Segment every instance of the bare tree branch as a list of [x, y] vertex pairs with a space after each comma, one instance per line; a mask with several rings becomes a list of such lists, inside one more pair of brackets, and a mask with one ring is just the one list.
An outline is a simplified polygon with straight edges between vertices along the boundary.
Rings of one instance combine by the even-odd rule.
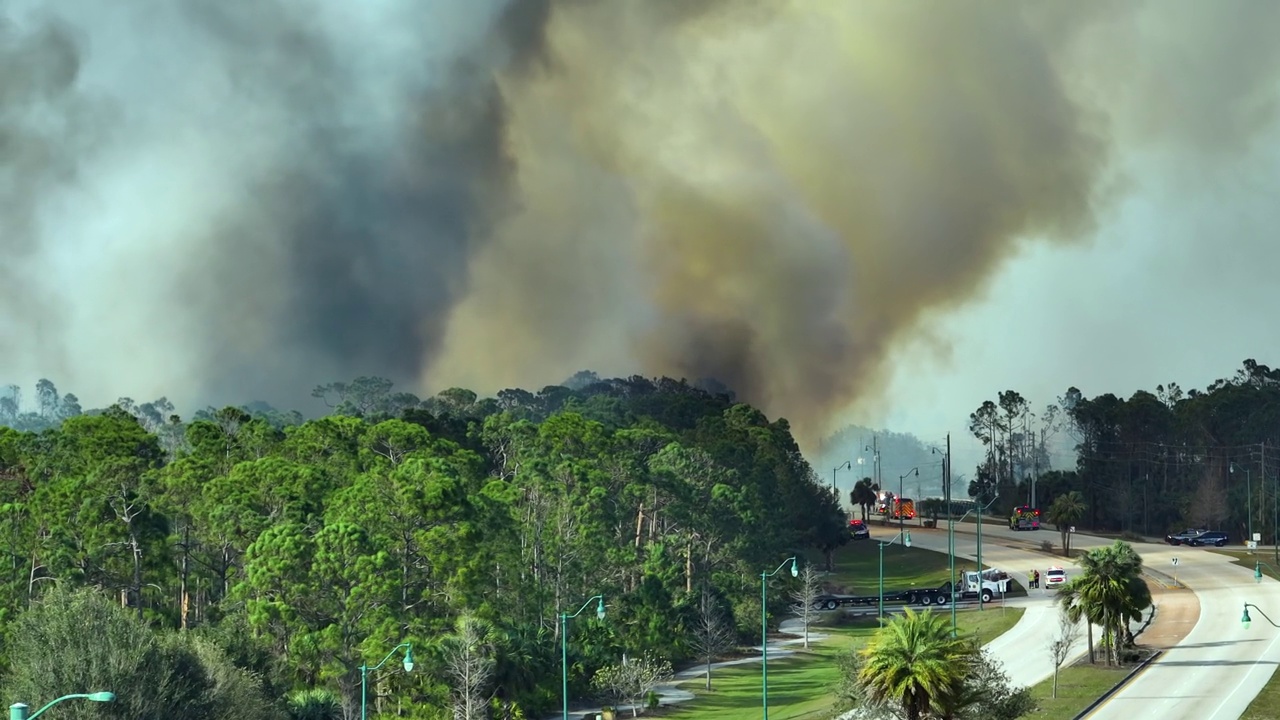
[[699, 609], [699, 613], [694, 629], [692, 644], [696, 657], [706, 665], [706, 690], [711, 690], [712, 665], [716, 659], [736, 647], [736, 630], [708, 588], [704, 587], [702, 592]]
[[1060, 667], [1070, 655], [1073, 647], [1078, 640], [1080, 632], [1079, 623], [1071, 621], [1066, 612], [1062, 612], [1059, 616], [1059, 633], [1058, 638], [1051, 642], [1049, 646], [1050, 653], [1054, 666], [1052, 697], [1057, 699], [1058, 673]]
[[799, 573], [800, 586], [791, 592], [791, 597], [794, 602], [794, 613], [801, 620], [803, 627], [803, 647], [809, 649], [809, 628], [816, 618], [814, 604], [822, 591], [822, 587], [819, 574], [812, 564], [807, 563]]
[[488, 720], [488, 707], [493, 694], [490, 690], [495, 666], [493, 651], [492, 628], [484, 621], [471, 616], [463, 616], [458, 619], [455, 631], [442, 645], [446, 669], [452, 685], [451, 693], [452, 713], [453, 720]]

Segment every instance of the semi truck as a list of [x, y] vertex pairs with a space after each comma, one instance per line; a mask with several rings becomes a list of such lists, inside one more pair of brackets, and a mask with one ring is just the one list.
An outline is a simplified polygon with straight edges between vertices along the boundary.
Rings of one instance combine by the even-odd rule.
[[[883, 597], [885, 604], [899, 604], [929, 606], [950, 604], [953, 597], [957, 600], [972, 600], [980, 597], [984, 603], [1008, 593], [1012, 581], [1005, 572], [989, 569], [980, 574], [974, 570], [962, 573], [954, 593], [950, 581], [935, 588], [915, 588], [904, 590], [886, 590]], [[835, 610], [843, 607], [878, 606], [880, 598], [879, 593], [868, 595], [846, 595], [824, 594], [815, 598], [812, 604], [812, 610]]]

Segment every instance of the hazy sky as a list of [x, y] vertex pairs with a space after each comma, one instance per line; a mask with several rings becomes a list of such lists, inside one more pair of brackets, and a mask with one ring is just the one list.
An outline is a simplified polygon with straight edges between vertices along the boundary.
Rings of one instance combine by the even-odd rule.
[[424, 394], [460, 384], [484, 393], [556, 383], [577, 371], [720, 378], [775, 416], [787, 416], [808, 448], [845, 419], [956, 441], [958, 470], [977, 458], [964, 432], [968, 413], [1003, 389], [1018, 389], [1040, 408], [1074, 384], [1089, 396], [1175, 381], [1192, 388], [1232, 373], [1245, 357], [1280, 365], [1268, 279], [1280, 265], [1278, 96], [1280, 3], [1251, 0], [948, 2], [878, 0], [261, 0], [0, 0], [0, 381], [53, 380], [91, 405], [168, 395], [181, 409], [259, 399], [297, 408], [316, 384], [377, 374]]
[[1121, 206], [1101, 217], [1099, 231], [1086, 243], [1074, 246], [1030, 245], [996, 274], [985, 294], [961, 309], [935, 317], [928, 326], [945, 344], [905, 344], [896, 357], [897, 371], [887, 395], [890, 408], [867, 413], [860, 419], [933, 438], [952, 432], [957, 455], [956, 467], [970, 473], [982, 447], [966, 431], [968, 414], [1003, 389], [1015, 389], [1028, 398], [1037, 412], [1074, 384], [1088, 396], [1112, 392], [1123, 397], [1173, 381], [1186, 391], [1232, 375], [1246, 357], [1274, 367], [1280, 364], [1280, 334], [1273, 329], [1280, 314], [1280, 291], [1275, 282], [1280, 263], [1280, 125], [1273, 121], [1246, 155], [1223, 162], [1186, 163], [1179, 157], [1156, 153], [1126, 158], [1132, 187]]

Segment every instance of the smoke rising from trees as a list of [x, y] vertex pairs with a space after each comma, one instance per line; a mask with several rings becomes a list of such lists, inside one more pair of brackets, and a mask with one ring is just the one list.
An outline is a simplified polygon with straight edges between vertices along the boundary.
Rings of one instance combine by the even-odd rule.
[[1237, 157], [1274, 118], [1280, 6], [1245, 2], [955, 4], [625, 0], [219, 1], [9, 2], [0, 4], [0, 251], [0, 375], [18, 380], [46, 375], [89, 396], [155, 396], [188, 387], [186, 402], [295, 401], [317, 383], [364, 374], [380, 374], [430, 390], [461, 384], [483, 392], [555, 382], [576, 370], [716, 377], [814, 438], [836, 411], [876, 395], [890, 348], [917, 333], [922, 319], [970, 300], [1022, 242], [1084, 242], [1126, 185], [1115, 171], [1117, 154], [1155, 147], [1201, 159]]

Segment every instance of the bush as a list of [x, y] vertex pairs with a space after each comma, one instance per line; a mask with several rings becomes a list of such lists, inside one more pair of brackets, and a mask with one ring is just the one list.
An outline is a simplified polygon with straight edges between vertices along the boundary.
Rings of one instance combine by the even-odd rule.
[[336, 694], [329, 690], [323, 689], [311, 689], [294, 692], [288, 698], [288, 710], [290, 720], [343, 720], [343, 711], [341, 702]]
[[1054, 542], [1047, 540], [1045, 540], [1040, 542], [1040, 549], [1045, 552], [1053, 552], [1055, 547]]
[[69, 720], [97, 719], [138, 720], [229, 720], [242, 717], [273, 718], [256, 677], [233, 666], [216, 646], [174, 633], [156, 635], [131, 612], [91, 589], [70, 589], [59, 584], [46, 592], [39, 601], [15, 620], [8, 648], [12, 668], [5, 679], [10, 696], [32, 704], [57, 697], [70, 688], [86, 688], [90, 691], [111, 690], [117, 699], [109, 703], [80, 703], [58, 707], [59, 717]]

